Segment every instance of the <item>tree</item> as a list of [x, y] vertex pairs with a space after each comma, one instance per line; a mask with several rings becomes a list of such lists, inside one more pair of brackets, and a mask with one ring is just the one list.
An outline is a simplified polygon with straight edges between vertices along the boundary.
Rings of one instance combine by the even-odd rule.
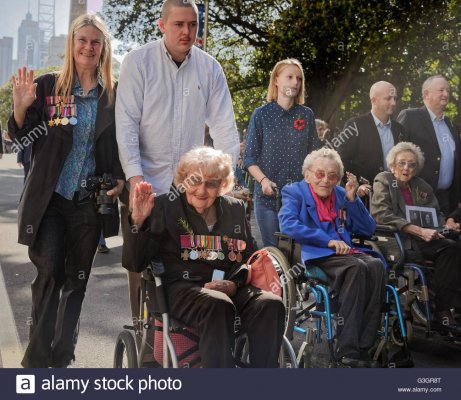
[[[277, 61], [291, 56], [300, 60], [305, 71], [308, 97], [305, 102], [322, 119], [339, 124], [351, 115], [369, 109], [368, 89], [375, 80], [389, 80], [405, 93], [403, 105], [420, 103], [420, 89], [422, 81], [434, 72], [447, 74], [452, 82], [459, 86], [459, 54], [461, 10], [460, 0], [369, 0], [365, 1], [341, 0], [312, 1], [308, 0], [268, 0], [263, 2], [255, 0], [216, 0], [210, 2], [211, 37], [215, 39], [210, 49], [224, 64], [231, 63], [226, 72], [231, 70], [230, 85], [232, 94], [238, 98], [236, 108], [249, 102], [240, 100], [256, 90], [256, 86], [245, 87], [251, 81], [259, 86], [258, 95], [264, 92], [270, 71]], [[152, 22], [158, 20], [161, 1], [117, 0], [107, 0], [105, 14], [112, 31], [117, 38], [131, 45], [135, 42], [141, 43], [159, 36]], [[242, 55], [248, 61], [240, 63]], [[450, 110], [455, 115], [456, 111], [453, 105]], [[234, 58], [225, 56], [231, 51]], [[459, 106], [459, 95], [455, 100]], [[237, 46], [238, 52], [232, 51]]]

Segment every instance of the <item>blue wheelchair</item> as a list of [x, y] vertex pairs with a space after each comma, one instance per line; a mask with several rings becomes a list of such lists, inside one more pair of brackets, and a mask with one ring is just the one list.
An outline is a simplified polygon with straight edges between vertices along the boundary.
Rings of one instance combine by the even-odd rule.
[[[291, 342], [300, 335], [304, 338], [297, 352], [297, 364], [303, 368], [323, 367], [333, 368], [341, 366], [335, 355], [335, 332], [338, 321], [335, 295], [329, 292], [327, 275], [317, 266], [306, 266], [301, 262], [301, 246], [288, 236], [276, 232], [278, 239], [278, 247], [271, 246], [266, 248], [275, 261], [282, 285], [284, 302], [287, 316], [285, 335]], [[376, 343], [372, 351], [372, 359], [379, 362], [381, 367], [413, 367], [413, 362], [407, 340], [407, 323], [402, 312], [398, 292], [392, 284], [386, 284], [385, 301], [382, 308], [383, 316], [382, 327], [377, 331]], [[358, 238], [362, 247], [371, 245], [364, 242], [364, 238]]]
[[[406, 323], [408, 341], [411, 342], [414, 336], [414, 328], [423, 328], [426, 338], [436, 338], [456, 344], [461, 344], [461, 338], [451, 333], [448, 328], [441, 331], [433, 328], [432, 322], [434, 309], [432, 300], [433, 296], [430, 285], [431, 279], [435, 269], [433, 262], [422, 259], [418, 253], [411, 249], [405, 249], [403, 242], [399, 233], [395, 228], [383, 225], [378, 225], [376, 231], [376, 236], [377, 240], [371, 244], [374, 249], [381, 252], [387, 262], [391, 272], [391, 281], [396, 288], [401, 300]], [[398, 341], [398, 335], [396, 337]]]

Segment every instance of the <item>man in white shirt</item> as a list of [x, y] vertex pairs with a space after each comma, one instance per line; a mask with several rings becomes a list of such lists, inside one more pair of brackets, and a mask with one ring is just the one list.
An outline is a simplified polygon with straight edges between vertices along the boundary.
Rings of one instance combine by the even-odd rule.
[[[157, 195], [169, 192], [175, 169], [181, 156], [193, 147], [204, 143], [205, 125], [209, 126], [211, 137], [214, 143], [214, 147], [232, 155], [235, 164], [239, 153], [239, 139], [233, 111], [231, 97], [223, 71], [219, 63], [211, 56], [194, 46], [198, 27], [198, 10], [194, 0], [166, 0], [162, 7], [161, 17], [158, 22], [163, 38], [135, 49], [126, 56], [122, 64], [117, 92], [116, 111], [116, 126], [119, 155], [130, 189], [130, 204], [135, 185], [144, 180], [152, 184]], [[137, 315], [136, 287], [132, 286], [132, 280], [139, 281], [138, 274], [129, 273], [130, 293], [133, 317]], [[122, 206], [122, 231], [129, 229], [126, 208]]]
[[449, 100], [450, 90], [447, 80], [443, 76], [438, 75], [429, 77], [423, 84], [422, 91], [424, 106], [416, 109], [405, 109], [400, 112], [398, 119], [405, 127], [409, 135], [409, 140], [419, 146], [425, 155], [425, 164], [419, 176], [428, 182], [434, 190], [441, 210], [446, 215], [455, 210], [461, 203], [460, 153], [461, 149], [460, 135], [458, 130], [444, 113]]

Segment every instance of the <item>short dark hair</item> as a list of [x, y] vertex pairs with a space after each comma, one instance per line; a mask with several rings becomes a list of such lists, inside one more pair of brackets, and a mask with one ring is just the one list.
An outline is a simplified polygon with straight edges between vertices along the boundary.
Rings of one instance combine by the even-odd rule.
[[173, 7], [193, 8], [198, 18], [198, 9], [195, 0], [165, 0], [162, 6], [161, 13], [161, 18], [162, 18], [166, 20], [171, 9]]

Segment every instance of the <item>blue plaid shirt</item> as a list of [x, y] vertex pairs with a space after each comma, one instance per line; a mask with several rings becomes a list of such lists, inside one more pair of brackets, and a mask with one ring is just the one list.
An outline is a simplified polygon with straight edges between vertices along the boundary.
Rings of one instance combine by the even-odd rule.
[[83, 198], [89, 194], [80, 187], [82, 181], [93, 175], [95, 170], [94, 145], [94, 137], [97, 109], [99, 94], [98, 84], [88, 92], [87, 96], [83, 96], [83, 89], [76, 74], [74, 81], [74, 85], [72, 91], [75, 100], [77, 115], [77, 123], [73, 129], [73, 139], [72, 148], [66, 159], [55, 189], [58, 194], [69, 200], [73, 199], [75, 192], [80, 191], [79, 199]]

